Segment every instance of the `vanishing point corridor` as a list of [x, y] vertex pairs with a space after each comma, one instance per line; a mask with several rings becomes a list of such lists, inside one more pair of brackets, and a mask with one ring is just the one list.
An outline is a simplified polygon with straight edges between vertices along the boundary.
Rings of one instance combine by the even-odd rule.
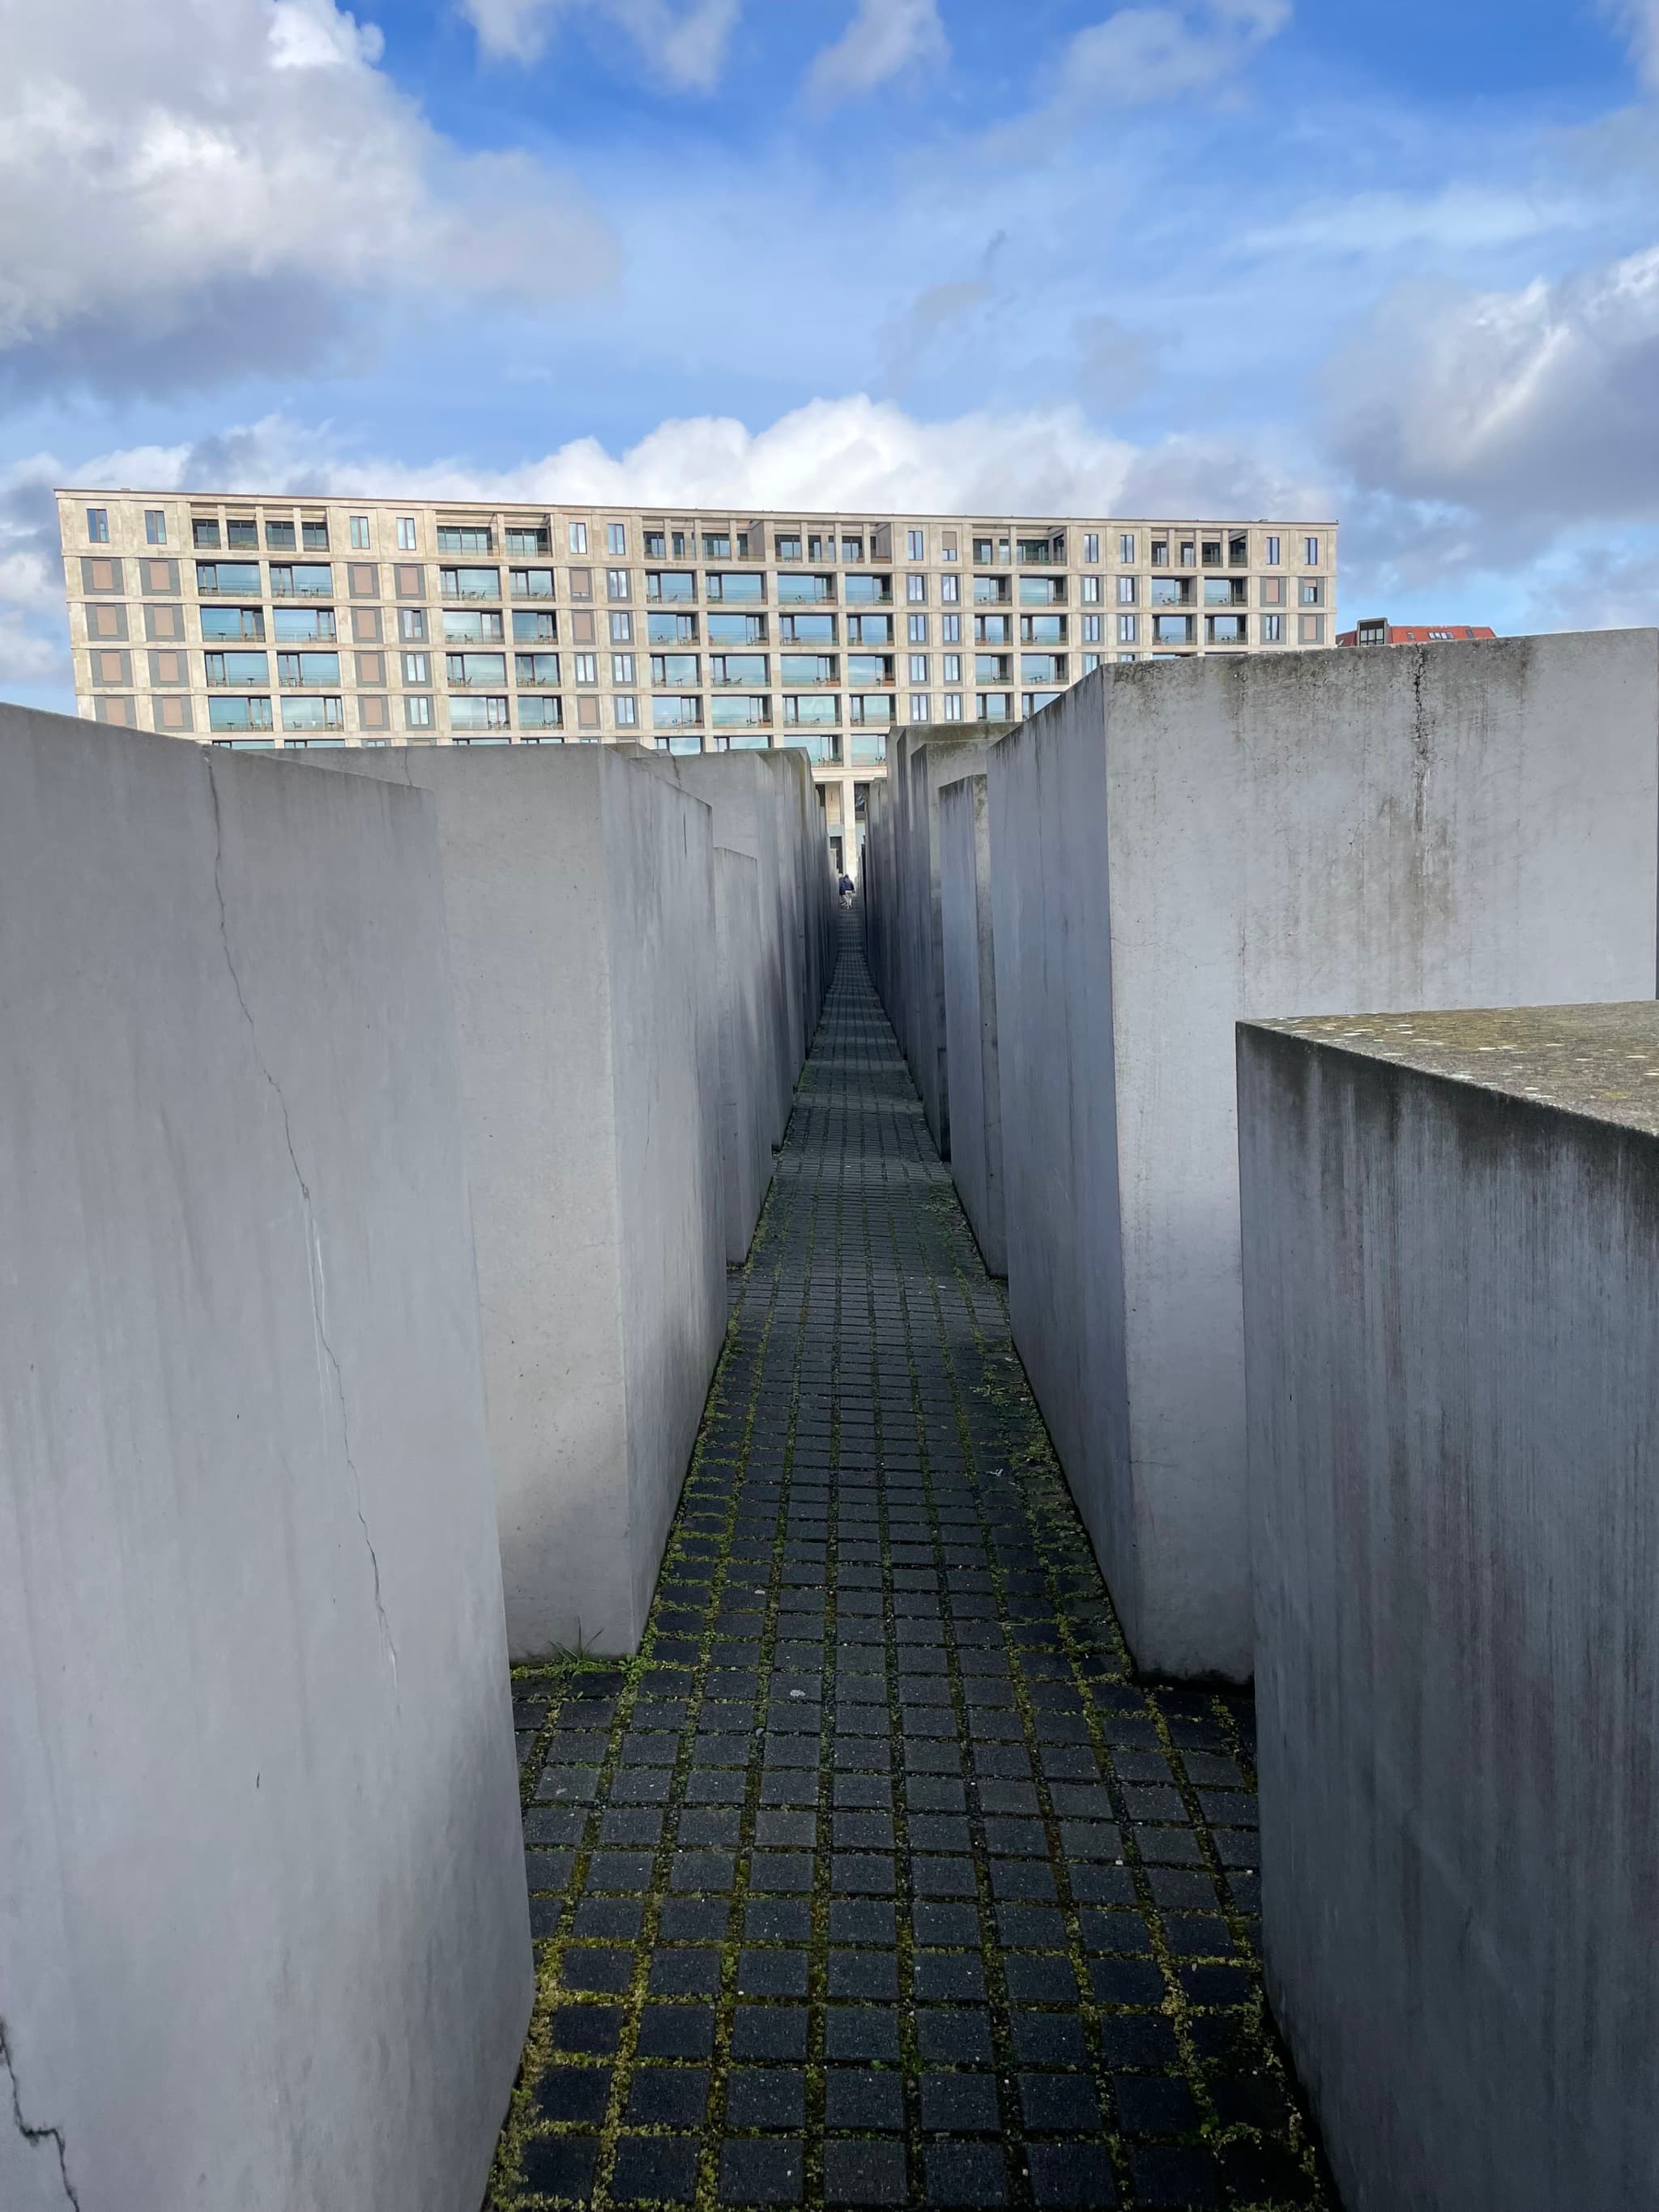
[[748, 1265], [639, 1659], [623, 1666], [571, 1658], [514, 1675], [539, 1996], [489, 2205], [1280, 2206], [1328, 2203], [1306, 2126], [1261, 2008], [1249, 1700], [1133, 1682], [1110, 1606], [1012, 1347], [1002, 1291], [986, 1275], [870, 981], [851, 915], [837, 971]]

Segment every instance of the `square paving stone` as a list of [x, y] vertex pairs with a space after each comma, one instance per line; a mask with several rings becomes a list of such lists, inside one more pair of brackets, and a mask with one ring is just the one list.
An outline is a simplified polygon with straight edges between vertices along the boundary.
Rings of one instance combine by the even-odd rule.
[[551, 2039], [555, 2049], [604, 2055], [613, 2053], [617, 2046], [623, 2014], [619, 2006], [572, 2003], [556, 2007], [552, 2014]]
[[800, 2069], [780, 2066], [734, 2068], [727, 2076], [726, 2124], [732, 2130], [801, 2128], [805, 2123], [805, 2077]]
[[708, 2005], [647, 2004], [641, 2011], [637, 2049], [641, 2057], [665, 2058], [705, 2057], [712, 2051], [714, 2038], [714, 2010]]
[[888, 2142], [831, 2139], [825, 2141], [823, 2154], [824, 2193], [827, 2204], [860, 2207], [899, 2205], [907, 2202], [908, 2186], [905, 2151], [901, 2144]]
[[1026, 2154], [1034, 2201], [1040, 2207], [1110, 2208], [1119, 2203], [1109, 2149], [1103, 2144], [1029, 2144]]
[[824, 2015], [824, 2049], [827, 2060], [896, 2061], [899, 2054], [897, 2014], [892, 2008], [872, 2004], [831, 2006]]
[[538, 2116], [550, 2121], [586, 2123], [597, 2125], [603, 2121], [608, 2106], [611, 2075], [610, 2068], [554, 2065], [548, 2067], [535, 2082], [534, 2101]]
[[877, 1944], [890, 1946], [895, 1942], [895, 1909], [891, 1905], [872, 1900], [836, 1899], [830, 1901], [829, 1911], [829, 1933], [832, 1944]]
[[732, 2048], [734, 2057], [786, 2060], [805, 2058], [808, 2014], [803, 2008], [753, 2004], [739, 2006], [733, 2014]]
[[872, 2130], [899, 2130], [904, 2124], [902, 2084], [897, 2074], [866, 2069], [831, 2066], [825, 2071], [825, 2118], [828, 2128]]
[[522, 2183], [526, 2188], [545, 2197], [585, 2203], [591, 2194], [599, 2140], [595, 2136], [532, 2136], [526, 2142], [520, 2168]]
[[1206, 2149], [1182, 2147], [1131, 2146], [1129, 2158], [1137, 2203], [1150, 2207], [1168, 2208], [1207, 2207], [1220, 2203], [1214, 2157]]
[[927, 2203], [931, 2207], [999, 2206], [1007, 2202], [1006, 2164], [1000, 2149], [988, 2146], [946, 2144], [930, 2146], [925, 2154]]
[[932, 2130], [952, 2133], [1000, 2133], [1002, 2124], [995, 2079], [988, 2074], [957, 2072], [926, 2072], [921, 2079], [921, 2109], [922, 2127]]
[[626, 2115], [630, 2123], [688, 2128], [700, 2127], [704, 2118], [709, 2078], [706, 2068], [647, 2064], [635, 2069]]
[[719, 2194], [721, 2203], [741, 2204], [793, 2203], [800, 2201], [804, 2187], [805, 2146], [798, 2138], [778, 2142], [727, 2141], [722, 2149], [720, 2169]]
[[618, 2141], [610, 2194], [616, 2201], [625, 2203], [656, 2201], [688, 2203], [695, 2199], [699, 2150], [696, 2138], [624, 2136]]
[[991, 2064], [993, 2050], [988, 2016], [983, 2009], [927, 2008], [919, 2009], [916, 2017], [918, 2042], [922, 2058], [944, 2064]]
[[1026, 2130], [1038, 2134], [1078, 2133], [1098, 2130], [1103, 2125], [1098, 2097], [1091, 2080], [1084, 2074], [1023, 2074], [1020, 2078], [1021, 2101]]
[[805, 1996], [807, 1984], [807, 1955], [804, 1949], [746, 1949], [740, 1954], [738, 1973], [738, 1989], [740, 1995], [753, 1996]]

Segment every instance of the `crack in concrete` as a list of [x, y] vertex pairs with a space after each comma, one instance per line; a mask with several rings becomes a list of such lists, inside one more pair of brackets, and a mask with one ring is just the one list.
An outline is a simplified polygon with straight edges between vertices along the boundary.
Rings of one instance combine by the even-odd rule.
[[35, 2125], [25, 2120], [22, 2113], [20, 2087], [6, 2021], [0, 2017], [0, 2061], [9, 2079], [14, 2124], [21, 2136], [32, 2148], [49, 2143], [55, 2151], [62, 2187], [68, 2203], [80, 2212], [80, 2197], [68, 2174], [66, 2145], [62, 2130], [55, 2125]]
[[215, 827], [214, 885], [219, 914], [222, 945], [228, 973], [250, 1035], [255, 1060], [276, 1103], [280, 1113], [287, 1151], [303, 1201], [308, 1238], [308, 1262], [313, 1328], [330, 1368], [339, 1412], [343, 1453], [354, 1485], [354, 1505], [371, 1565], [375, 1608], [396, 1686], [398, 1679], [397, 1654], [383, 1601], [378, 1558], [363, 1509], [361, 1476], [353, 1455], [349, 1418], [341, 1364], [327, 1333], [325, 1313], [326, 1297], [320, 1240], [310, 1187], [298, 1161], [286, 1098], [262, 1052], [255, 1022], [229, 945], [227, 904], [222, 886], [222, 818], [214, 767], [211, 758], [206, 763]]

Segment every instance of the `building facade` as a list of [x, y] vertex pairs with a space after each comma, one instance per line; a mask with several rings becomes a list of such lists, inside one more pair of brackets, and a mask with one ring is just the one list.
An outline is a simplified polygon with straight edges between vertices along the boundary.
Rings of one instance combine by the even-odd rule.
[[854, 860], [866, 785], [883, 775], [890, 728], [1023, 718], [1101, 663], [1327, 647], [1336, 635], [1336, 529], [1329, 521], [1218, 522], [775, 514], [738, 518], [703, 512], [61, 489], [58, 497], [77, 698], [82, 715], [233, 747], [634, 741], [678, 752], [791, 744], [808, 752], [836, 857]]
[[1362, 619], [1354, 629], [1337, 634], [1334, 641], [1339, 647], [1347, 648], [1455, 641], [1493, 641], [1498, 635], [1491, 627], [1461, 624], [1413, 624], [1392, 623], [1383, 617]]

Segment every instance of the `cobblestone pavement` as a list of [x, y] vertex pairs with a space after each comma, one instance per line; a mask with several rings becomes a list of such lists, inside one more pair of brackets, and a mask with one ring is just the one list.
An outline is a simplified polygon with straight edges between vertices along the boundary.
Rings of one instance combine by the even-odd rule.
[[570, 1664], [515, 1676], [539, 1995], [489, 2205], [1273, 2206], [1331, 2202], [1260, 2002], [1256, 1861], [1249, 1700], [1135, 1686], [1104, 1590], [1011, 1346], [1003, 1296], [984, 1272], [872, 989], [850, 916], [837, 975], [746, 1271], [640, 1658], [625, 1667]]

